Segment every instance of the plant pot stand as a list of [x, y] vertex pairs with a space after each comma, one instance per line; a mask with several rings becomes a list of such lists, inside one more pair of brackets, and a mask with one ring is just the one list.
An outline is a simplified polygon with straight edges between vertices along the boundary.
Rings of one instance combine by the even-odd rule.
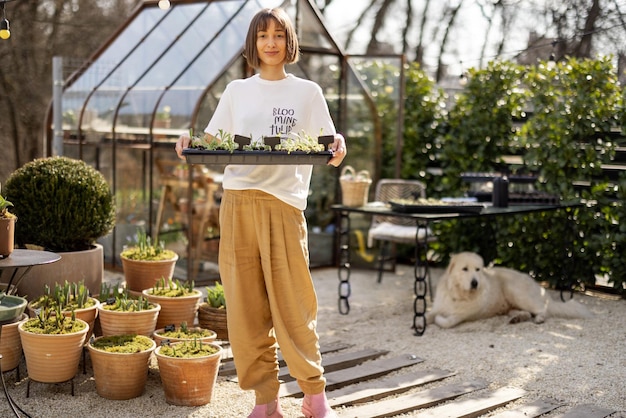
[[72, 377], [71, 379], [63, 382], [40, 382], [29, 378], [27, 382], [26, 397], [27, 398], [29, 398], [30, 394], [30, 390], [31, 382], [42, 384], [46, 384], [48, 385], [52, 384], [56, 385], [68, 383], [69, 381], [71, 388], [71, 394], [73, 397], [75, 393], [74, 386], [74, 378]]

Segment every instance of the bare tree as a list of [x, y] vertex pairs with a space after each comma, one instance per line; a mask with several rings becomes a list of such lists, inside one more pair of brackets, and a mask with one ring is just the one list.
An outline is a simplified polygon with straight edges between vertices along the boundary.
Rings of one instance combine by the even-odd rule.
[[445, 70], [446, 66], [444, 62], [443, 63], [443, 58], [449, 37], [450, 34], [453, 28], [460, 9], [462, 7], [464, 0], [460, 0], [456, 6], [446, 8], [442, 20], [446, 22], [445, 27], [444, 33], [440, 44], [437, 65], [436, 70], [435, 79], [438, 83], [442, 79], [445, 74]]
[[43, 156], [43, 139], [44, 120], [52, 95], [51, 65], [53, 56], [62, 56], [86, 59], [118, 28], [138, 0], [115, 0], [107, 2], [96, 2], [92, 0], [16, 0], [5, 5], [6, 14], [11, 23], [11, 39], [0, 40], [0, 57], [0, 132], [4, 133], [0, 138], [0, 145], [6, 157], [0, 166], [0, 181], [4, 181], [12, 171], [32, 159]]
[[415, 54], [414, 61], [423, 64], [424, 46], [424, 35], [426, 27], [428, 20], [429, 11], [431, 3], [431, 0], [425, 0], [422, 14], [422, 18], [420, 23], [418, 39], [417, 45], [415, 49]]

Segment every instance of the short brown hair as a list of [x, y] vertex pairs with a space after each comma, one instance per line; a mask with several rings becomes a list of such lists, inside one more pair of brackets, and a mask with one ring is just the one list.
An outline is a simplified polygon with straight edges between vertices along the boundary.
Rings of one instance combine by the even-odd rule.
[[258, 31], [266, 31], [272, 18], [279, 27], [285, 30], [286, 38], [286, 51], [285, 64], [292, 64], [297, 62], [299, 58], [299, 45], [295, 29], [287, 13], [282, 8], [265, 8], [258, 12], [251, 21], [247, 35], [243, 54], [250, 66], [254, 68], [259, 68], [261, 63], [259, 57], [256, 44], [257, 36]]

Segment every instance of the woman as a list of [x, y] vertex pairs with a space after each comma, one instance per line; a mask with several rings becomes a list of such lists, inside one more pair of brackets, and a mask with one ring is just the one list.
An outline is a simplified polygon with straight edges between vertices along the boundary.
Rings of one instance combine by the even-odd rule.
[[[302, 411], [306, 417], [323, 418], [336, 417], [327, 402], [316, 323], [317, 319], [317, 299], [309, 269], [306, 221], [304, 217], [312, 170], [311, 165], [227, 165], [223, 179], [224, 191], [220, 207], [220, 235], [219, 268], [228, 308], [229, 338], [241, 388], [255, 391], [256, 404], [249, 417], [283, 417], [278, 398], [279, 390], [277, 352], [278, 345], [292, 375], [296, 379], [304, 394]], [[247, 79], [233, 81], [227, 87], [205, 131], [212, 138], [221, 130], [232, 134], [251, 135], [254, 142], [266, 136], [282, 136], [304, 132], [312, 136], [334, 134], [330, 164], [337, 167], [346, 155], [345, 139], [336, 132], [320, 87], [313, 82], [286, 73], [285, 65], [298, 62], [299, 48], [294, 26], [282, 9], [263, 9], [253, 17], [247, 36], [244, 54], [249, 65], [259, 72]], [[176, 151], [182, 159], [182, 149], [189, 145], [190, 137], [182, 135], [177, 142]]]

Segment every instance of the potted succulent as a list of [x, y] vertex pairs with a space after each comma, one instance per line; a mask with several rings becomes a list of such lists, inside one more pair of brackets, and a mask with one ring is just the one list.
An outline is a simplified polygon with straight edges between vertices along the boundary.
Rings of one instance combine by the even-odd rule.
[[115, 400], [125, 400], [134, 398], [143, 394], [146, 385], [151, 355], [156, 347], [155, 341], [148, 337], [141, 335], [130, 334], [124, 335], [102, 336], [89, 341], [87, 345], [92, 364], [97, 393], [102, 397]]
[[124, 249], [120, 255], [124, 272], [127, 290], [139, 293], [146, 289], [153, 287], [160, 278], [164, 277], [169, 279], [173, 277], [175, 265], [178, 259], [178, 255], [172, 250], [166, 249], [163, 240], [153, 244], [151, 237], [147, 236], [145, 230], [139, 229], [137, 235], [137, 242], [133, 245]]
[[190, 280], [182, 283], [178, 280], [166, 279], [162, 277], [152, 288], [144, 289], [142, 293], [145, 298], [151, 302], [158, 303], [161, 307], [157, 321], [156, 329], [162, 328], [168, 325], [180, 326], [183, 322], [192, 325], [195, 321], [197, 311], [202, 298], [202, 293], [194, 287], [194, 281]]
[[136, 298], [129, 296], [127, 291], [122, 294], [115, 297], [110, 297], [98, 306], [98, 314], [101, 330], [103, 336], [134, 334], [134, 333], [151, 337], [156, 328], [157, 319], [161, 307], [159, 304], [150, 302], [142, 296]]
[[8, 208], [14, 205], [0, 194], [0, 258], [4, 258], [9, 256], [13, 252], [14, 246], [15, 225], [17, 218], [15, 215], [9, 212]]
[[162, 345], [156, 348], [155, 353], [167, 403], [182, 406], [198, 406], [210, 403], [214, 386], [216, 381], [221, 360], [222, 348], [214, 343], [205, 343], [197, 339], [192, 341], [186, 341], [168, 345]]
[[44, 287], [43, 295], [36, 299], [29, 302], [28, 307], [31, 317], [36, 317], [40, 310], [48, 308], [56, 309], [57, 305], [65, 316], [71, 316], [72, 314], [88, 323], [89, 329], [86, 339], [87, 340], [91, 337], [97, 315], [97, 308], [100, 303], [98, 299], [91, 297], [83, 281], [77, 283], [65, 281], [63, 285], [55, 283], [53, 292], [47, 284]]
[[58, 305], [55, 309], [48, 308], [41, 310], [37, 317], [29, 319], [19, 324], [18, 328], [25, 358], [29, 378], [34, 381], [46, 383], [59, 383], [71, 380], [77, 372], [87, 333], [89, 328], [87, 323], [73, 315], [69, 317], [63, 315]]
[[14, 204], [14, 214], [21, 220], [16, 224], [15, 240], [18, 247], [41, 249], [61, 254], [61, 260], [55, 263], [33, 267], [18, 284], [18, 292], [32, 300], [40, 296], [45, 284], [62, 283], [65, 279], [71, 282], [82, 280], [93, 295], [98, 291], [104, 274], [104, 260], [103, 247], [95, 241], [111, 232], [115, 223], [115, 204], [109, 185], [101, 173], [82, 161], [65, 157], [49, 157], [30, 161], [12, 173], [4, 186], [5, 197]]
[[188, 327], [186, 322], [182, 322], [179, 328], [171, 325], [155, 330], [153, 337], [158, 346], [165, 342], [169, 343], [173, 343], [192, 340], [199, 340], [206, 343], [215, 341], [217, 337], [217, 333], [212, 330], [199, 327]]
[[220, 282], [216, 282], [213, 287], [206, 287], [207, 295], [206, 299], [200, 306], [198, 312], [198, 320], [200, 327], [213, 330], [217, 333], [217, 338], [221, 340], [228, 340], [227, 317], [226, 304], [223, 287]]

